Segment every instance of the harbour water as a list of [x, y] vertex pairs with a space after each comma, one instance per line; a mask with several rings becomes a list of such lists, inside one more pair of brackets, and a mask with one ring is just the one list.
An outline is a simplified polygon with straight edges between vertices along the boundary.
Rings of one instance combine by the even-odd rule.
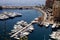
[[[15, 23], [21, 20], [23, 20], [29, 23], [33, 20], [34, 20], [34, 18], [41, 16], [42, 16], [42, 13], [36, 10], [32, 9], [25, 10], [13, 9], [2, 9], [4, 10], [0, 10], [0, 13], [7, 11], [5, 12], [13, 12], [22, 13], [22, 16], [21, 17], [17, 17], [15, 18], [2, 21], [0, 21], [0, 40], [16, 40], [14, 38], [10, 38], [10, 35], [9, 34], [13, 28], [14, 24], [17, 24]], [[33, 25], [35, 29], [34, 30], [32, 33], [30, 33], [29, 37], [28, 35], [28, 40], [49, 40], [49, 35], [52, 31], [51, 27], [50, 26], [47, 28], [43, 26], [43, 27], [38, 26], [38, 24], [35, 24]]]

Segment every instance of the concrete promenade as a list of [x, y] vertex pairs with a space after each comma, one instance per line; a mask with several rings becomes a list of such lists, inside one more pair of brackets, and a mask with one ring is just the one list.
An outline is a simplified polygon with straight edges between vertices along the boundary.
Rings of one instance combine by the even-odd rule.
[[44, 16], [44, 22], [46, 20], [47, 16], [46, 12], [44, 12], [41, 8], [33, 7], [34, 9], [39, 10], [42, 14], [43, 18]]

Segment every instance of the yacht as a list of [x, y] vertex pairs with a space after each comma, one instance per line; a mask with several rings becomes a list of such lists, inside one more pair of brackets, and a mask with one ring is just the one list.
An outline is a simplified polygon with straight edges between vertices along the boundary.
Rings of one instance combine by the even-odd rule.
[[56, 26], [56, 24], [54, 24], [53, 23], [52, 28], [55, 28]]
[[4, 14], [10, 17], [10, 18], [18, 16], [21, 16], [23, 14], [19, 13], [20, 14], [13, 12], [4, 12]]
[[44, 22], [44, 24], [47, 28], [49, 25], [49, 23], [48, 22]]
[[0, 15], [0, 20], [8, 19], [9, 17], [7, 15], [1, 14]]
[[[20, 39], [18, 38], [26, 36], [30, 34], [30, 31], [34, 30], [33, 25], [30, 25], [26, 22], [22, 20], [23, 21], [19, 21], [14, 25], [14, 29], [10, 31], [13, 31], [10, 33], [15, 33], [10, 37], [13, 37], [17, 39]], [[28, 27], [26, 26], [29, 25]], [[16, 33], [18, 34], [15, 34]], [[17, 36], [16, 37], [16, 35], [17, 35]]]

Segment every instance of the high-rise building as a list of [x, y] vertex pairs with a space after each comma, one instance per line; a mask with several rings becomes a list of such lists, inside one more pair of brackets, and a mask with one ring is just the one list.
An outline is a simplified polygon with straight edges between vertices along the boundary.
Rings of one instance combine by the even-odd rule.
[[55, 22], [60, 22], [60, 1], [55, 1], [53, 5], [53, 17]]

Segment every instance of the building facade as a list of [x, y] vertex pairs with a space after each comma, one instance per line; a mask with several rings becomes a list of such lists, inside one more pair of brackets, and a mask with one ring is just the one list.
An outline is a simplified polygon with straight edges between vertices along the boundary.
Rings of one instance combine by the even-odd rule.
[[53, 18], [55, 22], [60, 22], [60, 1], [55, 1], [53, 5]]

